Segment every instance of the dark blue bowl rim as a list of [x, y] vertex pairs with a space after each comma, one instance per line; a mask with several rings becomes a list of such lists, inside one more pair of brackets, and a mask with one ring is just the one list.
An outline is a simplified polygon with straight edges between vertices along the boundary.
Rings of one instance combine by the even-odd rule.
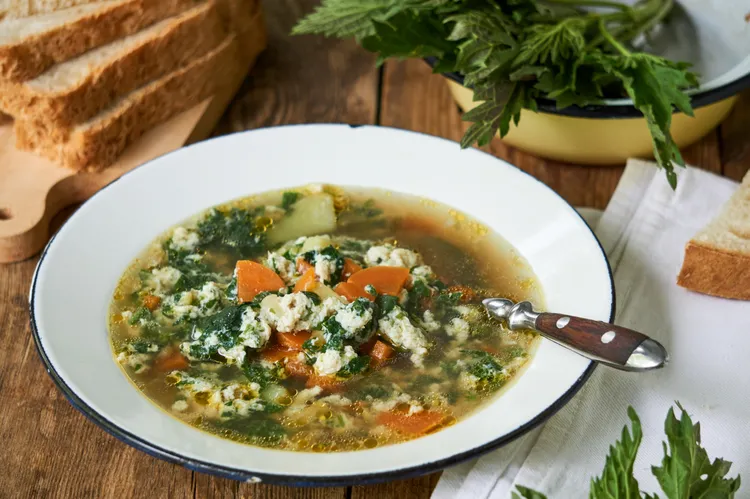
[[[573, 117], [595, 119], [610, 119], [643, 118], [642, 113], [631, 104], [615, 105], [593, 105], [582, 107], [573, 105], [563, 109], [557, 109], [553, 100], [543, 99], [538, 101], [539, 111], [550, 114]], [[740, 78], [714, 89], [696, 94], [692, 96], [692, 107], [696, 109], [710, 105], [733, 96], [750, 87], [750, 72]], [[439, 73], [446, 78], [463, 86], [464, 80], [463, 75], [455, 72]], [[434, 57], [425, 58], [425, 62], [433, 68], [436, 61]]]
[[[125, 430], [95, 411], [88, 405], [70, 388], [56, 371], [42, 345], [34, 306], [39, 274], [48, 253], [55, 243], [57, 232], [50, 240], [42, 252], [33, 276], [29, 298], [30, 325], [37, 352], [49, 376], [73, 407], [106, 432], [121, 441], [151, 456], [186, 467], [191, 470], [249, 483], [264, 483], [304, 487], [334, 487], [372, 484], [426, 475], [480, 456], [505, 445], [545, 422], [563, 407], [582, 387], [594, 371], [596, 364], [591, 361], [584, 372], [555, 402], [524, 425], [512, 432], [468, 451], [435, 461], [401, 469], [368, 474], [315, 476], [259, 473], [250, 470], [233, 468], [182, 456], [175, 452], [157, 446], [140, 437]], [[615, 320], [616, 300], [612, 270], [600, 241], [589, 227], [592, 236], [599, 246], [610, 280], [611, 305], [609, 321]], [[508, 163], [512, 167], [529, 176], [563, 201], [588, 225], [576, 210], [556, 192], [528, 173]], [[151, 160], [125, 174], [121, 178], [132, 173], [153, 162], [176, 152], [172, 151]], [[321, 126], [317, 124], [299, 124], [260, 128], [255, 130], [310, 126]], [[453, 143], [449, 140], [423, 133], [390, 128], [403, 133], [411, 133]], [[108, 189], [120, 179], [116, 179], [92, 196], [85, 204]], [[80, 213], [80, 208], [58, 229], [58, 233]], [[325, 126], [337, 125], [360, 129], [364, 125], [326, 124]], [[223, 137], [214, 137], [204, 142], [217, 140]], [[250, 130], [236, 133], [254, 133]], [[491, 155], [482, 151], [477, 151], [483, 154]], [[199, 145], [194, 144], [184, 149]]]

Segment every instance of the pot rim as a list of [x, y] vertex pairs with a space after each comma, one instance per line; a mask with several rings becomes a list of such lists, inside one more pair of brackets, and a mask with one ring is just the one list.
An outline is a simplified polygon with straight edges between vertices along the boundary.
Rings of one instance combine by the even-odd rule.
[[[590, 105], [583, 107], [572, 105], [563, 109], [557, 109], [555, 102], [548, 99], [538, 99], [538, 111], [549, 114], [579, 118], [600, 119], [614, 119], [643, 118], [642, 113], [633, 105], [631, 100], [627, 98], [628, 104], [612, 104]], [[691, 95], [691, 103], [694, 109], [704, 107], [732, 97], [744, 90], [750, 88], [750, 72], [738, 79], [716, 88]], [[464, 82], [464, 76], [456, 72], [435, 73], [463, 86]], [[431, 57], [423, 59], [429, 66], [434, 69], [436, 58]]]

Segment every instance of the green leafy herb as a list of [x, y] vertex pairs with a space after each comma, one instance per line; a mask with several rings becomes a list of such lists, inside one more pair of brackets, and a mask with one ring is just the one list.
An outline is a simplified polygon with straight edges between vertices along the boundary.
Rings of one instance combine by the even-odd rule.
[[505, 137], [512, 123], [519, 124], [522, 109], [537, 111], [540, 102], [551, 101], [559, 108], [597, 104], [608, 98], [629, 97], [647, 121], [652, 138], [654, 154], [672, 186], [676, 185], [675, 165], [685, 165], [669, 132], [674, 109], [692, 116], [692, 107], [686, 90], [698, 84], [696, 75], [689, 71], [689, 65], [648, 54], [637, 49], [636, 44], [667, 16], [673, 7], [674, 0], [639, 0], [634, 3], [610, 0], [324, 0], [319, 7], [295, 26], [293, 34], [321, 34], [334, 37], [355, 37], [364, 48], [378, 55], [378, 62], [391, 57], [431, 57], [435, 60], [434, 71], [440, 73], [456, 72], [463, 76], [465, 85], [473, 90], [478, 106], [464, 115], [464, 120], [472, 122], [462, 141], [462, 146], [485, 145], [498, 133]]
[[245, 363], [242, 368], [245, 375], [249, 381], [257, 383], [262, 388], [264, 388], [270, 384], [277, 382], [280, 378], [280, 374], [279, 370], [265, 367], [259, 363]]
[[490, 353], [480, 350], [461, 350], [461, 353], [467, 354], [469, 358], [466, 361], [468, 373], [476, 377], [483, 386], [488, 386], [495, 387], [503, 382], [505, 378], [502, 365]]
[[303, 294], [308, 297], [311, 302], [315, 305], [319, 305], [323, 302], [322, 301], [319, 295], [313, 292], [307, 291], [303, 291]]
[[294, 204], [299, 200], [300, 194], [296, 192], [292, 191], [288, 191], [283, 193], [282, 198], [281, 207], [286, 210], [289, 210], [292, 206]]
[[363, 356], [359, 356], [353, 359], [343, 368], [336, 375], [343, 377], [347, 377], [364, 372], [369, 365], [370, 361], [370, 357], [365, 355]]
[[[664, 455], [661, 466], [652, 466], [652, 472], [657, 479], [667, 499], [715, 498], [732, 499], [740, 487], [741, 481], [739, 475], [735, 478], [727, 478], [732, 463], [719, 458], [711, 461], [706, 450], [701, 445], [699, 422], [694, 424], [682, 406], [678, 403], [681, 414], [679, 419], [675, 416], [674, 409], [670, 407], [664, 427], [668, 442], [664, 444]], [[602, 476], [592, 479], [589, 498], [596, 499], [658, 499], [658, 495], [641, 492], [634, 474], [634, 464], [643, 435], [639, 418], [633, 408], [628, 407], [628, 416], [631, 421], [632, 429], [625, 426], [622, 431], [621, 438], [610, 447]], [[519, 486], [512, 496], [515, 499], [547, 499], [545, 495], [527, 488]]]
[[378, 317], [383, 317], [388, 315], [392, 310], [398, 306], [398, 298], [394, 296], [388, 295], [378, 295], [375, 302], [377, 306]]
[[234, 208], [227, 211], [212, 209], [197, 226], [197, 231], [200, 237], [200, 248], [216, 248], [229, 251], [239, 258], [248, 258], [256, 256], [265, 251], [265, 234], [257, 230], [256, 220], [265, 208], [261, 208], [249, 210]]
[[[215, 314], [207, 317], [200, 318], [195, 325], [195, 329], [201, 332], [200, 338], [190, 344], [190, 357], [200, 360], [208, 360], [211, 356], [216, 354], [219, 348], [223, 348], [228, 350], [236, 346], [241, 331], [240, 328], [242, 322], [242, 318], [246, 305], [241, 305], [237, 306], [230, 306]], [[218, 341], [209, 341], [209, 338], [214, 338]]]

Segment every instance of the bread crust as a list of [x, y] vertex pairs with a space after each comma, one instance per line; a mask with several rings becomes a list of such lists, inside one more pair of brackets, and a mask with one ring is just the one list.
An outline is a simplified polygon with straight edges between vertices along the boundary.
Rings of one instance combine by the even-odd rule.
[[0, 107], [18, 119], [35, 123], [36, 133], [49, 136], [57, 142], [65, 141], [75, 124], [83, 123], [109, 107], [113, 101], [162, 76], [215, 48], [228, 35], [214, 3], [207, 3], [194, 14], [175, 20], [159, 33], [121, 54], [116, 58], [90, 72], [75, 85], [56, 93], [42, 91], [26, 83], [0, 85]]
[[35, 78], [54, 65], [74, 58], [88, 51], [140, 31], [148, 26], [196, 6], [198, 0], [124, 0], [123, 2], [96, 10], [68, 23], [28, 37], [16, 43], [0, 46], [0, 80], [19, 82]]
[[[188, 65], [142, 88], [119, 105], [110, 116], [90, 128], [74, 131], [68, 140], [62, 143], [56, 143], [34, 133], [35, 128], [17, 120], [15, 126], [18, 148], [33, 151], [63, 166], [79, 171], [99, 171], [111, 165], [127, 147], [150, 129], [199, 103], [216, 92], [224, 82], [235, 80], [240, 72], [244, 72], [251, 61], [245, 48], [248, 44], [240, 43], [237, 35], [230, 35], [219, 47]], [[264, 44], [257, 45], [253, 60], [263, 48]]]
[[677, 279], [677, 284], [690, 290], [709, 295], [725, 298], [744, 300], [750, 300], [750, 256], [726, 251], [701, 244], [695, 241], [691, 241], [686, 245], [684, 262]]

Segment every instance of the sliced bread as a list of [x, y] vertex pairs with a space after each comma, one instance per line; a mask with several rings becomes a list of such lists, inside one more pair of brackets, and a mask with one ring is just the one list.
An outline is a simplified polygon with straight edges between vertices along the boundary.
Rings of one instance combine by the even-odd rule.
[[197, 5], [197, 0], [116, 0], [112, 1], [101, 1], [26, 18], [0, 21], [0, 80], [17, 81], [29, 80], [39, 75], [52, 66], [78, 56], [85, 52], [137, 32], [154, 23], [165, 19]]
[[127, 95], [110, 108], [83, 124], [76, 127], [66, 141], [57, 143], [49, 138], [35, 133], [35, 126], [17, 120], [15, 124], [17, 146], [21, 149], [34, 151], [63, 166], [80, 171], [98, 171], [113, 163], [123, 150], [147, 131], [178, 113], [195, 105], [213, 94], [222, 83], [237, 78], [237, 72], [246, 70], [246, 58], [240, 52], [235, 35], [231, 35], [215, 49], [185, 66]]
[[743, 182], [724, 207], [719, 215], [696, 235], [686, 246], [684, 262], [677, 281], [680, 286], [702, 293], [727, 298], [750, 300], [750, 173], [747, 173]]
[[86, 53], [76, 59], [54, 66], [40, 76], [27, 82], [0, 84], [0, 109], [18, 119], [37, 122], [40, 133], [53, 135], [53, 140], [64, 140], [69, 129], [75, 124], [84, 122], [109, 106], [112, 101], [208, 52], [219, 44], [227, 34], [217, 10], [215, 0], [210, 0], [177, 16], [157, 23], [135, 34]]
[[96, 2], [101, 0], [0, 0], [0, 19], [7, 18], [20, 18], [53, 12], [63, 9]]

